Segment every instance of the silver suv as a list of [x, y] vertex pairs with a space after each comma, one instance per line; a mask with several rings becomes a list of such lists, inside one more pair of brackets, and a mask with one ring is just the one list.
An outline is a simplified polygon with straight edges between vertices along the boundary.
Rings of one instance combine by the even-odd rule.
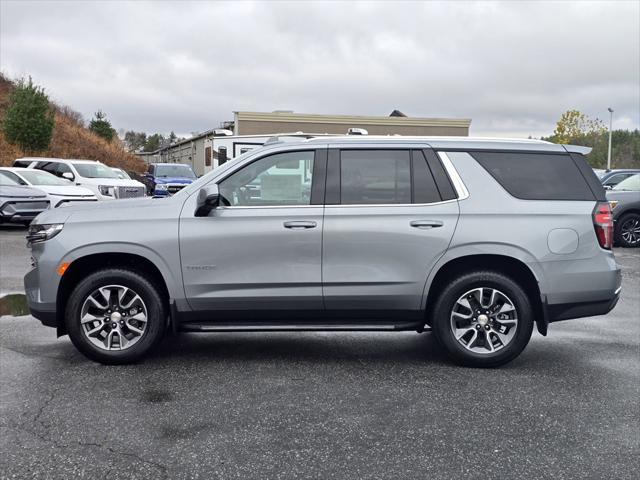
[[293, 143], [275, 141], [223, 165], [169, 198], [127, 200], [47, 211], [36, 218], [28, 234], [34, 265], [24, 280], [31, 313], [60, 334], [69, 334], [76, 347], [90, 359], [109, 364], [128, 363], [142, 358], [169, 331], [199, 332], [301, 330], [432, 331], [454, 361], [471, 366], [498, 366], [515, 358], [527, 345], [535, 323], [540, 334], [546, 335], [549, 323], [565, 319], [606, 314], [616, 305], [621, 289], [621, 274], [611, 250], [613, 224], [604, 189], [583, 158], [588, 149], [543, 142], [462, 138], [390, 137], [311, 138]]

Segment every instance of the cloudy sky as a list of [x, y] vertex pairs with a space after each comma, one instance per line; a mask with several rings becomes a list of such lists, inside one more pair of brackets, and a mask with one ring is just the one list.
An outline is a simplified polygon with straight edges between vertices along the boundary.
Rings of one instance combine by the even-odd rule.
[[233, 110], [269, 111], [283, 109], [306, 113], [387, 115], [396, 107], [411, 116], [472, 118], [473, 135], [537, 136], [550, 134], [561, 112], [573, 108], [608, 121], [607, 107], [615, 108], [614, 128], [640, 128], [640, 1], [611, 2], [377, 2], [349, 3], [271, 2], [73, 2], [0, 0], [0, 69], [12, 78], [29, 75], [57, 101], [79, 111], [87, 118], [101, 108], [117, 129], [186, 133], [217, 127], [220, 121], [231, 119]]

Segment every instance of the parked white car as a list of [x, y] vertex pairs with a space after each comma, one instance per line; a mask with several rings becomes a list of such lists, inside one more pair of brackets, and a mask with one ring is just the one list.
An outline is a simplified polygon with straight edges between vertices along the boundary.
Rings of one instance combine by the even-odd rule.
[[60, 159], [52, 158], [29, 158], [25, 159], [18, 159], [14, 162], [14, 166], [26, 166], [30, 169], [43, 170], [62, 178], [72, 181], [75, 185], [85, 187], [92, 191], [99, 200], [110, 200], [114, 199], [144, 197], [146, 190], [145, 186], [140, 182], [128, 179], [120, 179], [114, 170], [101, 162], [90, 160]]
[[36, 187], [47, 194], [51, 208], [59, 207], [71, 203], [91, 201], [97, 201], [96, 195], [89, 189], [75, 185], [68, 180], [57, 177], [45, 171], [23, 168], [0, 167], [0, 175], [4, 176], [16, 181], [19, 185]]

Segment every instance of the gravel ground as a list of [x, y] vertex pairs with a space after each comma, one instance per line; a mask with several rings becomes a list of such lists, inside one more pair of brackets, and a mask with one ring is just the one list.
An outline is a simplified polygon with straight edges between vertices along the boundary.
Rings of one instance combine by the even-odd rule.
[[[467, 369], [450, 365], [429, 333], [313, 333], [183, 334], [171, 337], [143, 364], [113, 368], [92, 363], [76, 352], [67, 337], [56, 339], [55, 332], [28, 316], [0, 316], [0, 478], [210, 479], [321, 478], [359, 479], [546, 478], [636, 479], [640, 471], [640, 251], [617, 249], [616, 254], [624, 274], [622, 298], [615, 310], [605, 317], [588, 318], [552, 324], [548, 338], [536, 334], [521, 357], [505, 367], [492, 370]], [[1, 230], [1, 292], [19, 292], [29, 262], [22, 231]]]

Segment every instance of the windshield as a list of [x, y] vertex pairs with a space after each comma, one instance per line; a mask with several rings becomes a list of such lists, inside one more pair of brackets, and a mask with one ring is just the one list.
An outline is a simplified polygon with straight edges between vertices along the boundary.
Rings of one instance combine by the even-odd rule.
[[131, 178], [124, 170], [117, 168], [113, 168], [113, 170], [116, 174], [118, 178], [123, 179], [131, 179]]
[[0, 185], [23, 185], [15, 174], [8, 172], [4, 171], [0, 171]]
[[640, 174], [636, 174], [627, 178], [619, 183], [613, 187], [612, 191], [640, 191]]
[[69, 181], [59, 178], [54, 175], [44, 171], [38, 170], [30, 170], [26, 171], [21, 171], [20, 175], [32, 185], [50, 185], [68, 186], [72, 184]]
[[74, 166], [80, 176], [87, 178], [118, 178], [118, 175], [110, 168], [103, 164], [99, 163], [73, 163]]
[[156, 165], [155, 170], [155, 176], [163, 178], [179, 177], [186, 178], [195, 179], [196, 177], [191, 167], [185, 165], [167, 164], [162, 165]]

